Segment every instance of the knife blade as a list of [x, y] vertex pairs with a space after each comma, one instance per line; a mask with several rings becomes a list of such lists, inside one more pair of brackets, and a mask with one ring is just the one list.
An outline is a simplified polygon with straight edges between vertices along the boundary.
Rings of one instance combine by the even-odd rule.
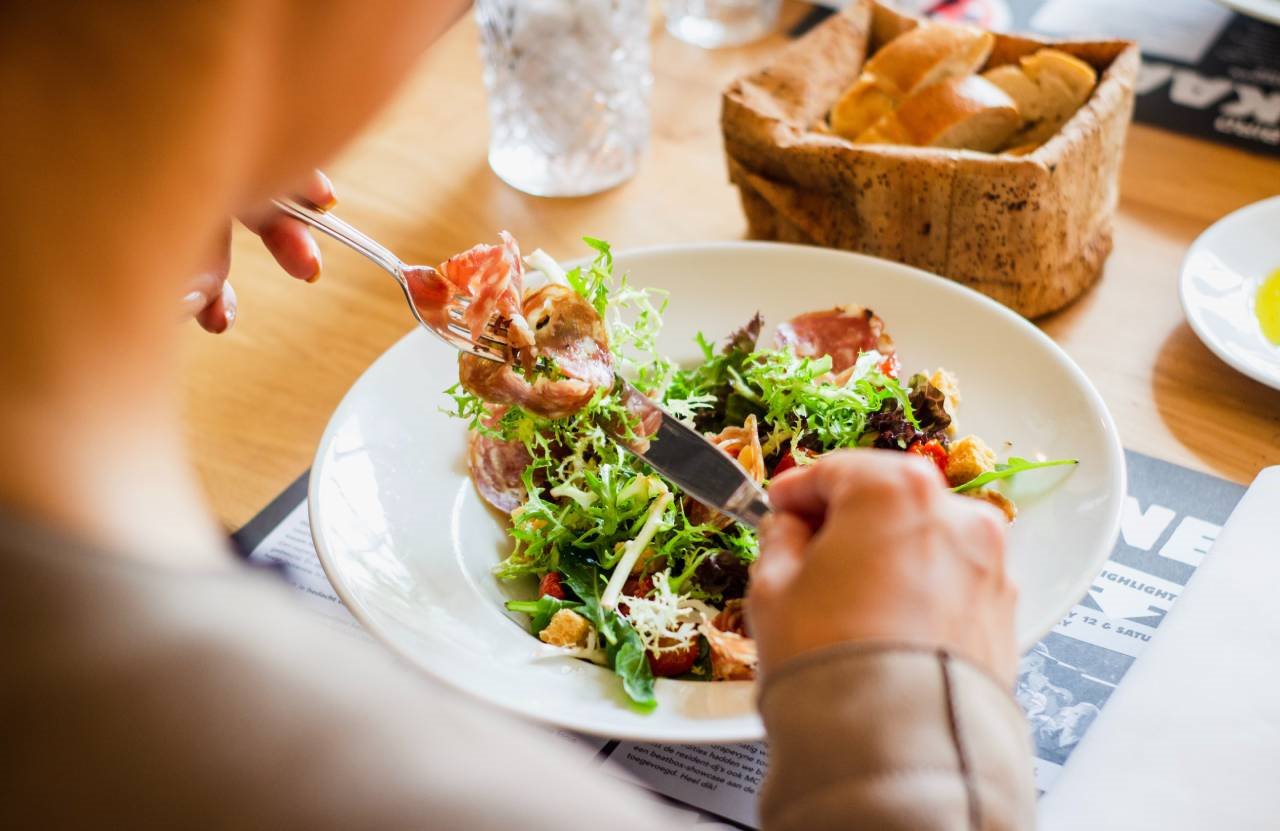
[[624, 406], [638, 421], [629, 430], [619, 424], [605, 427], [620, 445], [644, 461], [696, 500], [753, 528], [772, 510], [765, 492], [736, 460], [720, 449], [699, 432], [676, 418], [625, 380], [618, 378], [616, 389]]

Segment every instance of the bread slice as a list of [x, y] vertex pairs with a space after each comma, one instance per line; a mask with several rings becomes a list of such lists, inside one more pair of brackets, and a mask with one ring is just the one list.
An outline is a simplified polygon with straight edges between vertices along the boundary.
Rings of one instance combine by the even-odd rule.
[[923, 23], [888, 42], [867, 61], [857, 82], [848, 89], [832, 109], [830, 118], [832, 130], [852, 140], [893, 109], [903, 99], [917, 90], [947, 79], [972, 74], [984, 64], [994, 44], [994, 35], [971, 26], [932, 22]]
[[1021, 59], [1021, 65], [1025, 73], [1038, 83], [1045, 77], [1053, 77], [1063, 82], [1079, 106], [1089, 97], [1097, 81], [1096, 71], [1090, 65], [1076, 57], [1057, 49], [1043, 48]]
[[982, 76], [1005, 92], [1015, 103], [1024, 122], [1036, 121], [1045, 116], [1047, 99], [1041, 95], [1039, 85], [1017, 64], [1006, 64], [987, 71]]
[[979, 76], [969, 75], [928, 86], [907, 97], [896, 110], [887, 114], [856, 138], [856, 144], [899, 144], [973, 150], [991, 152], [1005, 145], [1023, 123], [1014, 100], [993, 83]]
[[895, 107], [899, 98], [897, 94], [889, 92], [871, 77], [864, 74], [844, 93], [831, 112], [830, 121], [832, 130], [839, 135], [852, 139]]
[[982, 75], [1014, 99], [1024, 124], [1012, 141], [1012, 145], [1020, 147], [1038, 145], [1053, 136], [1089, 97], [1096, 83], [1096, 72], [1089, 64], [1060, 50], [1044, 48], [1022, 58], [1018, 65], [1010, 64], [994, 68]]

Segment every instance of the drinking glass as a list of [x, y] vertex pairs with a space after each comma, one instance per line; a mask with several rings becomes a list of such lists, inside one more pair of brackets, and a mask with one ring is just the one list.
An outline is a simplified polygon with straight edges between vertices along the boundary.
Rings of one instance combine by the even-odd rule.
[[649, 91], [651, 86], [648, 3], [644, 0], [478, 0], [476, 5], [491, 123], [489, 165], [500, 178], [521, 191], [538, 196], [576, 196], [600, 192], [632, 177], [650, 136]]
[[666, 0], [667, 29], [674, 36], [687, 42], [707, 48], [741, 45], [763, 37], [774, 29], [782, 0]]

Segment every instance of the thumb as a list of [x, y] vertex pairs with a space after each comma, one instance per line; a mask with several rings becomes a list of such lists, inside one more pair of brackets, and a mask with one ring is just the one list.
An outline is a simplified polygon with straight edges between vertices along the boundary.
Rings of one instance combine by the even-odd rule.
[[759, 529], [760, 554], [753, 572], [751, 584], [753, 593], [757, 590], [767, 594], [781, 589], [788, 585], [802, 566], [805, 553], [813, 534], [807, 521], [791, 513], [779, 512], [766, 517]]

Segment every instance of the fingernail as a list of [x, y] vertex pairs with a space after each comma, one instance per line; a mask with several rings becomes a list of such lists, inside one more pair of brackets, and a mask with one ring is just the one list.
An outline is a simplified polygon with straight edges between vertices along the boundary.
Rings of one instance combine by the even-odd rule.
[[315, 271], [305, 278], [306, 282], [313, 283], [319, 279], [322, 268], [322, 262], [321, 253], [318, 244], [313, 237], [308, 234], [306, 238], [315, 264]]
[[197, 291], [192, 291], [183, 297], [180, 303], [181, 319], [185, 320], [195, 316], [207, 306], [209, 302], [207, 297], [203, 292]]
[[326, 186], [330, 195], [325, 203], [317, 206], [319, 210], [326, 211], [336, 206], [338, 200], [331, 180], [321, 171], [317, 170], [316, 173], [319, 178]]
[[236, 320], [237, 312], [233, 306], [225, 309], [224, 315], [226, 321], [226, 325], [223, 332], [230, 330], [233, 326]]

